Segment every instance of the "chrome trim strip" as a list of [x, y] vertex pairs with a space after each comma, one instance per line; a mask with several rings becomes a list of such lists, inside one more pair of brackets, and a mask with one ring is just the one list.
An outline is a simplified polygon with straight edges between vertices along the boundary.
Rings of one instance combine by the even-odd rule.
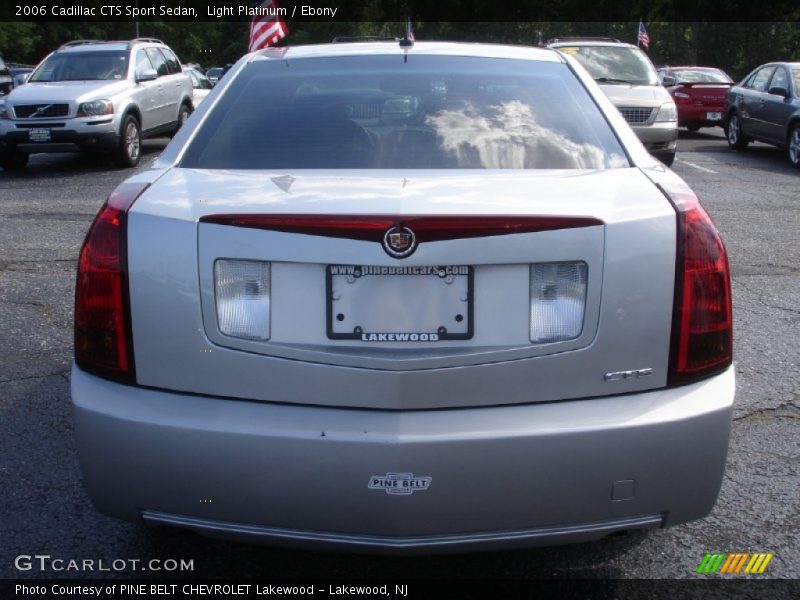
[[279, 528], [205, 519], [191, 516], [175, 515], [156, 511], [142, 510], [142, 518], [147, 525], [177, 526], [206, 535], [262, 542], [304, 542], [308, 545], [320, 544], [334, 546], [348, 546], [355, 549], [396, 550], [431, 549], [440, 548], [446, 550], [456, 547], [482, 545], [545, 545], [549, 543], [578, 541], [582, 538], [598, 539], [612, 533], [634, 529], [658, 528], [664, 524], [664, 514], [657, 514], [606, 521], [534, 528], [529, 529], [449, 534], [438, 534], [427, 536], [389, 536], [341, 533]]

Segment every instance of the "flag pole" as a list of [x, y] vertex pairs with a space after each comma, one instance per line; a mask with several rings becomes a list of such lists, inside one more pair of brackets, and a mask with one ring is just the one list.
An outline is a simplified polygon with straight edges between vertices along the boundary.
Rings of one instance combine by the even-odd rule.
[[640, 35], [642, 20], [640, 17], [640, 21], [639, 24], [637, 28], [637, 32], [636, 36], [637, 40], [637, 48], [640, 47]]

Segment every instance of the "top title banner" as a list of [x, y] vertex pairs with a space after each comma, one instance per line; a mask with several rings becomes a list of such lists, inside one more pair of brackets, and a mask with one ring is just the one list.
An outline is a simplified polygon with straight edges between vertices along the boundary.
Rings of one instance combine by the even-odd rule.
[[615, 0], [375, 0], [367, 3], [357, 0], [279, 0], [277, 8], [268, 0], [264, 1], [132, 0], [4, 0], [0, 6], [0, 20], [5, 21], [151, 21], [247, 21], [266, 14], [258, 11], [279, 11], [280, 18], [286, 21], [344, 22], [371, 21], [404, 21], [409, 18], [417, 22], [434, 21], [503, 22], [630, 21], [726, 21], [795, 22], [800, 20], [800, 5], [794, 0], [764, 0], [726, 5], [723, 10], [717, 0], [665, 0], [657, 3], [650, 0], [632, 0], [623, 3]]

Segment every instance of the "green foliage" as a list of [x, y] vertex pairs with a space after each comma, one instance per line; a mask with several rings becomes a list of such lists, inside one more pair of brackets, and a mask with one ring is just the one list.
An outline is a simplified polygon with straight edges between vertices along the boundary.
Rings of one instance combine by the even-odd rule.
[[[708, 22], [648, 21], [644, 14], [651, 43], [648, 53], [655, 64], [698, 64], [721, 67], [737, 79], [759, 64], [773, 60], [800, 60], [800, 24], [797, 20], [778, 23], [748, 22]], [[443, 40], [536, 45], [539, 31], [545, 40], [556, 37], [581, 36], [613, 37], [635, 44], [638, 21], [626, 22], [421, 22], [416, 24], [417, 40]], [[139, 36], [160, 38], [172, 47], [183, 62], [196, 62], [207, 67], [234, 62], [247, 50], [248, 23], [216, 20], [192, 22], [162, 21], [140, 22]], [[135, 24], [130, 22], [67, 23], [0, 22], [0, 51], [7, 61], [34, 64], [64, 42], [75, 39], [130, 39], [136, 35]], [[330, 42], [335, 36], [403, 36], [404, 22], [383, 20], [389, 15], [384, 0], [364, 0], [359, 10], [359, 22], [305, 22], [289, 23], [290, 35], [283, 43], [295, 45]], [[650, 14], [664, 14], [655, 1]]]

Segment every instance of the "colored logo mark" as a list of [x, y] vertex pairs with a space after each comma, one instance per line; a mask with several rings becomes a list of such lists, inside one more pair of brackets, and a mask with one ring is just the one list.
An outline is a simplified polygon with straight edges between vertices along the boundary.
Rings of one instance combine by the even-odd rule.
[[764, 572], [774, 555], [773, 553], [721, 553], [706, 553], [704, 558], [701, 562], [696, 571], [698, 574], [760, 574]]

